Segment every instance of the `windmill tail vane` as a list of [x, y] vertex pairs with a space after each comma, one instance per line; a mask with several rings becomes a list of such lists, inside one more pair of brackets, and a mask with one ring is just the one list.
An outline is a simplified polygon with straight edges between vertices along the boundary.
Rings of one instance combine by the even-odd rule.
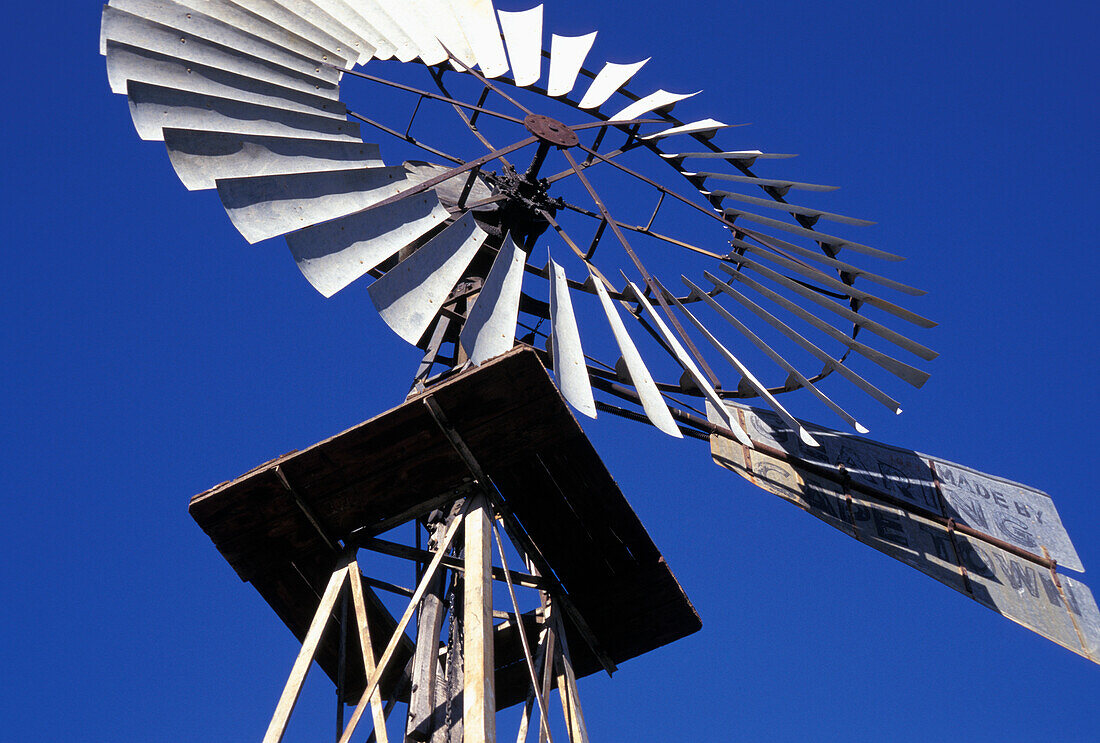
[[[100, 42], [112, 91], [125, 96], [139, 138], [164, 143], [172, 167], [188, 190], [215, 190], [232, 224], [249, 244], [283, 237], [300, 272], [323, 298], [362, 285], [385, 325], [424, 353], [407, 404], [495, 366], [516, 364], [517, 344], [539, 359], [572, 409], [591, 418], [608, 411], [652, 426], [670, 436], [709, 439], [714, 461], [825, 521], [1096, 662], [1100, 617], [1088, 589], [1055, 568], [1083, 569], [1047, 495], [948, 462], [805, 423], [778, 396], [800, 389], [860, 435], [869, 431], [820, 384], [838, 378], [898, 414], [902, 405], [874, 374], [922, 387], [937, 353], [908, 334], [937, 324], [894, 300], [926, 293], [860, 263], [901, 261], [897, 254], [831, 233], [874, 223], [802, 203], [802, 195], [823, 199], [836, 187], [774, 176], [768, 169], [794, 155], [745, 148], [736, 128], [712, 117], [676, 118], [674, 107], [700, 107], [705, 95], [645, 87], [647, 58], [631, 63], [598, 62], [597, 33], [546, 36], [543, 6], [500, 12], [485, 0], [111, 0], [103, 9]], [[565, 626], [584, 635], [593, 658], [608, 659], [560, 585], [551, 590], [567, 623], [548, 630], [553, 612], [542, 606], [544, 670], [565, 643]], [[470, 472], [480, 471], [456, 430], [439, 425]], [[346, 558], [331, 595], [356, 590]], [[406, 120], [391, 101], [401, 96], [414, 103]], [[578, 736], [584, 724], [578, 708], [565, 714]], [[509, 508], [490, 499], [479, 506], [503, 515]], [[562, 694], [576, 705], [568, 672]], [[454, 131], [438, 134], [444, 116]]]

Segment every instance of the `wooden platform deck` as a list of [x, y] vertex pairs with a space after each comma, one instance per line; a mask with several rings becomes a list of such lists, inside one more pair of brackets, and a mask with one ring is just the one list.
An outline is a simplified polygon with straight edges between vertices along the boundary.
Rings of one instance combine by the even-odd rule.
[[[699, 630], [699, 617], [532, 350], [520, 348], [477, 369], [470, 370], [389, 411], [307, 449], [288, 454], [194, 497], [188, 510], [243, 581], [250, 581], [299, 640], [304, 636], [337, 557], [296, 501], [298, 497], [333, 542], [454, 495], [470, 481], [470, 471], [433, 419], [423, 398], [430, 394], [467, 445], [545, 560], [607, 655], [618, 664]], [[497, 703], [502, 708], [523, 700], [528, 678], [515, 632], [503, 626], [497, 635]], [[578, 676], [593, 673], [601, 666], [568, 619], [565, 627]], [[369, 610], [378, 654], [396, 624], [377, 598]], [[336, 679], [338, 634], [331, 626], [317, 659], [330, 678]], [[347, 697], [358, 698], [364, 684], [363, 669], [352, 651], [347, 662]], [[411, 640], [403, 645], [383, 683], [383, 693], [390, 693], [413, 648]]]

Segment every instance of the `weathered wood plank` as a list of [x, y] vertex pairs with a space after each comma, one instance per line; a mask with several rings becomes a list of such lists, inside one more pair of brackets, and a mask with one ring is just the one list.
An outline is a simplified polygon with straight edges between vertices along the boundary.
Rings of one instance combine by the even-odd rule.
[[492, 596], [491, 512], [487, 499], [479, 495], [471, 498], [471, 506], [466, 518], [464, 554], [466, 563], [463, 596], [463, 664], [464, 668], [463, 709], [464, 743], [495, 743], [495, 716], [496, 712]]
[[329, 617], [348, 573], [346, 565], [333, 572], [282, 693], [264, 738], [264, 743], [278, 743], [282, 740], [291, 714], [299, 696], [307, 674], [312, 663], [322, 634], [328, 623]]

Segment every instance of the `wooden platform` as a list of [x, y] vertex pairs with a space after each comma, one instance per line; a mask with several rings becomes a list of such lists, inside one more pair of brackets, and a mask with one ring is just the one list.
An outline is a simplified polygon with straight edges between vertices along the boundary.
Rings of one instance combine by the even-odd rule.
[[[533, 350], [519, 348], [485, 365], [464, 373], [428, 391], [475, 456], [541, 554], [607, 654], [618, 664], [699, 630], [701, 621], [649, 536], [579, 426]], [[468, 468], [432, 418], [422, 395], [306, 450], [285, 455], [193, 498], [188, 510], [241, 578], [252, 583], [299, 640], [304, 636], [336, 558], [277, 474], [277, 467], [328, 535], [337, 540], [454, 493], [471, 479]], [[528, 678], [515, 633], [504, 626], [497, 634], [498, 704], [502, 708], [523, 700]], [[568, 620], [567, 635], [578, 675], [593, 673], [601, 666]], [[375, 600], [370, 618], [379, 654], [394, 625], [393, 617]], [[331, 678], [336, 679], [337, 631], [327, 632], [317, 660]], [[347, 695], [357, 699], [364, 684], [362, 664], [349, 652]], [[403, 646], [382, 685], [388, 694], [414, 648], [411, 640]]]

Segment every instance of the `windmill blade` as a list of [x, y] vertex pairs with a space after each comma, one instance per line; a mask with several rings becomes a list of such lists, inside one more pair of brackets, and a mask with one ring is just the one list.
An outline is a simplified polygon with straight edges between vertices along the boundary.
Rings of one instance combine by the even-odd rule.
[[[375, 0], [380, 8], [408, 38], [418, 57], [425, 65], [436, 65], [444, 62], [450, 57], [432, 30], [432, 25], [424, 16], [418, 4], [405, 0]], [[363, 5], [365, 0], [358, 0]]]
[[[258, 59], [246, 71], [212, 57], [208, 59], [212, 64], [148, 48], [144, 44], [136, 45], [109, 39], [104, 42], [109, 84], [113, 92], [125, 93], [127, 80], [132, 80], [199, 92], [209, 91], [189, 86], [197, 83], [185, 83], [187, 77], [181, 77], [177, 70], [182, 70], [184, 75], [198, 75], [209, 81], [206, 85], [215, 84], [232, 74], [237, 88], [247, 90], [262, 86], [270, 86], [282, 90], [290, 90], [299, 95], [339, 102], [339, 86], [335, 83], [328, 83]], [[242, 86], [240, 80], [251, 81], [249, 85]]]
[[[205, 65], [261, 80], [280, 79], [287, 86], [303, 92], [316, 94], [319, 88], [333, 88], [339, 83], [339, 70], [307, 63], [295, 56], [285, 53], [275, 55], [276, 61], [251, 53], [256, 45], [242, 44], [243, 49], [212, 42], [188, 32], [169, 27], [107, 6], [104, 10], [101, 31], [101, 52], [106, 55], [107, 42], [112, 41]], [[125, 93], [127, 89], [112, 87], [112, 92]]]
[[131, 81], [127, 87], [131, 115], [139, 136], [145, 140], [163, 140], [163, 128], [190, 129], [314, 139], [327, 139], [352, 142], [359, 141], [359, 128], [357, 124], [338, 119], [189, 92]]
[[582, 109], [597, 109], [634, 76], [651, 58], [647, 58], [636, 63], [622, 64], [608, 62], [596, 76], [578, 105]]
[[[275, 0], [234, 0], [235, 4], [287, 31], [294, 34], [327, 51], [328, 57], [323, 60], [349, 69], [358, 62], [359, 54], [340, 34], [333, 35], [288, 8], [285, 3], [281, 4]], [[346, 31], [346, 29], [334, 29], [338, 31]]]
[[[861, 315], [853, 317], [856, 313], [847, 308], [745, 256], [732, 253], [724, 260], [745, 266], [810, 299], [821, 306], [865, 326], [869, 330], [908, 350], [926, 360], [931, 360], [939, 356], [935, 352]], [[827, 287], [896, 316], [922, 328], [936, 327], [937, 323], [875, 296], [844, 283], [817, 270], [779, 256], [773, 256], [772, 260], [791, 271], [802, 275]]]
[[674, 295], [668, 293], [671, 302], [703, 335], [727, 362], [736, 368], [748, 384], [792, 429], [798, 433], [800, 439], [808, 446], [818, 447], [819, 443], [782, 405], [737, 357], [732, 354]]
[[123, 87], [127, 81], [141, 82], [204, 95], [208, 95], [336, 119], [346, 119], [346, 107], [337, 98], [339, 93], [334, 87], [329, 95], [323, 96], [306, 93], [273, 83], [182, 60], [157, 53], [108, 41], [107, 46], [107, 74]]
[[727, 181], [751, 184], [775, 189], [785, 196], [786, 191], [791, 189], [818, 192], [830, 192], [838, 190], [839, 186], [833, 186], [798, 182], [786, 180], [761, 178], [752, 176], [713, 172], [696, 172], [682, 171], [685, 176], [706, 179], [710, 178]]
[[502, 10], [498, 11], [500, 25], [507, 47], [507, 57], [510, 62], [515, 85], [519, 87], [527, 87], [538, 82], [541, 76], [543, 7], [541, 4], [527, 10], [512, 12]]
[[224, 179], [217, 182], [217, 190], [230, 219], [248, 242], [253, 243], [360, 211], [397, 194], [412, 184], [402, 166], [302, 173], [287, 175]]
[[408, 342], [415, 345], [423, 335], [488, 235], [476, 222], [472, 213], [468, 213], [430, 240], [426, 244], [370, 285], [368, 291], [375, 306], [383, 320], [391, 329]]
[[407, 43], [407, 37], [382, 13], [375, 8], [371, 8], [368, 0], [355, 0], [360, 10], [353, 9], [345, 0], [309, 0], [319, 11], [333, 19], [350, 33], [352, 42], [359, 55], [358, 64], [365, 64], [374, 56], [382, 54], [383, 49], [404, 63], [415, 58], [415, 50], [402, 45]]
[[[312, 0], [262, 0], [263, 6], [282, 6], [286, 13], [272, 13], [269, 17], [281, 23], [286, 20], [285, 16], [287, 12], [324, 34], [340, 41], [352, 66], [359, 63], [365, 63], [372, 57], [364, 55], [369, 47], [374, 47], [373, 58], [388, 59], [394, 56], [395, 48], [392, 43], [378, 35], [373, 36], [370, 40], [364, 39]], [[289, 27], [298, 23], [291, 18]], [[247, 0], [251, 3], [256, 3], [260, 0]]]
[[[258, 15], [229, 0], [173, 0], [175, 4], [191, 9], [213, 19], [301, 55], [309, 59], [319, 60], [343, 66], [347, 63], [343, 56], [334, 55], [332, 50], [308, 40], [290, 30], [275, 23], [262, 15]], [[126, 10], [139, 5], [164, 4], [166, 0], [109, 0], [111, 6]]]
[[721, 129], [731, 128], [730, 126], [714, 119], [709, 118], [673, 127], [640, 138], [643, 140], [651, 141], [677, 135], [696, 134], [708, 139]]
[[706, 398], [724, 414], [724, 421], [727, 427], [743, 445], [751, 447], [752, 443], [738, 423], [727, 413], [720, 397], [692, 360], [680, 343], [672, 334], [637, 286], [628, 280], [628, 286], [635, 299], [642, 307], [648, 317], [673, 353], [675, 358], [688, 374]]
[[476, 300], [468, 314], [460, 335], [460, 343], [472, 364], [479, 365], [492, 358], [511, 350], [514, 345], [524, 270], [527, 254], [519, 248], [508, 233]]
[[550, 97], [559, 97], [567, 95], [574, 87], [577, 77], [596, 38], [596, 31], [588, 34], [574, 37], [552, 35], [547, 93]]
[[795, 343], [819, 359], [826, 368], [843, 376], [869, 395], [897, 414], [902, 412], [898, 402], [864, 379], [845, 365], [839, 362], [782, 321], [741, 293], [705, 270], [703, 276], [720, 290], [733, 298]]
[[930, 361], [938, 357], [938, 353], [852, 310], [847, 306], [822, 296], [821, 294], [746, 258], [733, 254], [727, 260], [748, 267], [786, 287], [815, 303], [867, 330], [924, 359]]
[[682, 282], [692, 290], [692, 296], [700, 299], [732, 325], [786, 372], [804, 388], [808, 390], [856, 430], [861, 433], [869, 433], [868, 429], [826, 395], [783, 357], [715, 300], [685, 276], [681, 276]]
[[903, 257], [842, 238], [790, 224], [786, 222], [765, 217], [731, 207], [726, 207], [721, 211], [725, 217], [741, 218], [801, 236], [832, 247], [838, 251], [846, 248], [858, 253], [891, 261], [902, 261]]
[[678, 102], [694, 96], [699, 92], [687, 94], [675, 94], [661, 89], [636, 101], [609, 118], [610, 121], [630, 121], [640, 117], [646, 113], [662, 109], [669, 110]]
[[219, 179], [291, 174], [350, 169], [354, 167], [373, 168], [382, 166], [378, 145], [367, 143], [237, 134], [233, 133], [177, 129], [165, 129], [163, 133], [170, 160], [179, 178], [189, 190], [214, 189]]
[[[104, 20], [110, 14], [114, 20], [123, 13], [134, 19], [142, 20], [146, 29], [157, 26], [161, 32], [171, 29], [174, 39], [173, 48], [185, 47], [193, 38], [228, 48], [309, 75], [334, 83], [338, 80], [338, 71], [333, 69], [319, 69], [316, 58], [297, 52], [169, 0], [114, 0], [104, 11]], [[101, 54], [105, 54], [105, 43], [110, 37], [106, 23], [101, 30]], [[113, 38], [137, 46], [145, 46], [140, 37], [127, 39]], [[170, 49], [156, 49], [165, 53], [181, 56]]]
[[765, 153], [758, 150], [744, 150], [742, 151], [712, 151], [677, 153], [673, 154], [663, 153], [661, 157], [670, 160], [682, 160], [694, 158], [703, 159], [719, 159], [736, 162], [749, 167], [758, 159], [785, 159], [797, 157], [793, 154]]
[[[431, 189], [452, 212], [466, 207], [458, 207], [465, 193], [465, 203], [478, 203], [490, 198], [498, 192], [482, 178], [475, 176], [470, 185], [471, 170], [435, 184]], [[414, 181], [422, 182], [446, 173], [451, 168], [418, 161], [406, 161], [402, 165]], [[488, 204], [473, 211], [492, 210], [496, 208], [496, 204]]]
[[830, 257], [817, 250], [812, 250], [784, 240], [752, 231], [741, 230], [766, 246], [771, 250], [766, 250], [745, 240], [734, 238], [731, 242], [736, 246], [770, 258], [775, 255], [775, 251], [784, 250], [825, 265], [835, 270], [866, 280], [911, 296], [925, 296], [927, 291], [907, 285], [865, 270], [859, 267]]
[[432, 191], [415, 195], [369, 212], [358, 212], [287, 234], [286, 239], [296, 263], [307, 280], [325, 297], [332, 296], [429, 232], [448, 218], [448, 212]]
[[774, 302], [836, 341], [842, 344], [915, 387], [920, 389], [930, 376], [928, 373], [911, 366], [856, 340], [799, 306], [724, 263], [721, 268], [735, 278]]
[[[458, 59], [466, 67], [476, 66], [476, 57], [463, 32], [454, 9], [448, 0], [418, 0], [414, 6], [429, 30], [443, 47]], [[457, 64], [452, 62], [452, 66], [458, 69], [463, 69]]]
[[722, 190], [706, 192], [709, 197], [723, 199], [731, 199], [766, 208], [774, 209], [810, 218], [815, 222], [819, 219], [856, 226], [870, 226], [876, 223], [872, 221], [838, 214], [814, 208], [783, 202]]
[[596, 418], [596, 409], [567, 281], [564, 270], [551, 259], [549, 263], [550, 287], [551, 346], [553, 369], [559, 387], [564, 397], [578, 411], [591, 418]]
[[487, 78], [496, 78], [508, 71], [508, 64], [503, 42], [497, 23], [494, 7], [489, 0], [452, 0], [452, 6], [465, 36], [476, 57], [481, 73]]
[[666, 403], [627, 330], [602, 281], [589, 267], [590, 283], [594, 288], [607, 318], [629, 375], [631, 384], [635, 387], [647, 417], [659, 430], [675, 438], [683, 437]]

